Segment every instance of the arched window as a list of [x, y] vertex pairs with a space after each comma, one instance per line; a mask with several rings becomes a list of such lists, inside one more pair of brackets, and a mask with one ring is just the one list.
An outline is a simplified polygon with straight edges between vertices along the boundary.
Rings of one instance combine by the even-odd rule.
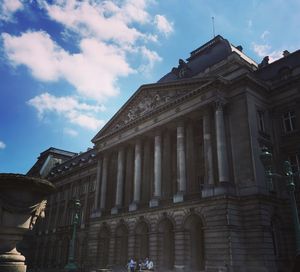
[[106, 227], [102, 227], [104, 228], [101, 228], [98, 239], [98, 250], [97, 259], [98, 259], [97, 263], [99, 264], [100, 268], [106, 268], [106, 267], [108, 264], [109, 251], [110, 237], [110, 232], [108, 228]]
[[172, 269], [174, 265], [174, 228], [172, 222], [168, 219], [167, 218], [160, 222], [160, 223], [158, 227], [158, 245], [159, 249], [158, 256], [158, 263], [159, 267], [163, 270]]
[[118, 226], [116, 230], [115, 239], [115, 264], [120, 265], [126, 265], [128, 258], [128, 231], [125, 225], [123, 224], [119, 226]]
[[204, 270], [205, 266], [204, 238], [203, 225], [200, 217], [196, 215], [189, 216], [184, 225], [185, 237], [186, 244], [185, 245], [185, 263], [189, 270], [190, 271], [197, 271]]
[[148, 225], [144, 222], [139, 222], [135, 230], [135, 256], [137, 260], [142, 259], [144, 259], [149, 256], [149, 239], [148, 234], [149, 230], [148, 229]]

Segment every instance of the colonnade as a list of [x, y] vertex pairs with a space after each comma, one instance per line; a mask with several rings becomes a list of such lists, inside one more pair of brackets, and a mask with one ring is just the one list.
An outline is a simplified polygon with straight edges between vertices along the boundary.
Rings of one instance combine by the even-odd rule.
[[[201, 117], [202, 122], [197, 118], [195, 122], [201, 122], [202, 131], [196, 133], [201, 133], [202, 141], [201, 146], [196, 146], [196, 152], [200, 152], [203, 159], [204, 170], [202, 183], [208, 186], [214, 186], [229, 181], [228, 161], [226, 139], [226, 135], [223, 109], [225, 104], [221, 101], [214, 102], [214, 114], [212, 114], [211, 107]], [[176, 165], [174, 170], [176, 177], [176, 183], [174, 183], [176, 190], [173, 195], [173, 202], [175, 203], [184, 201], [187, 190], [187, 141], [186, 136], [187, 118], [183, 116], [182, 118], [171, 122], [177, 126], [173, 129], [176, 148], [175, 155]], [[162, 199], [162, 182], [163, 178], [162, 174], [165, 169], [162, 169], [163, 161], [163, 131], [156, 128], [151, 134], [147, 132], [147, 137], [152, 134], [153, 154], [153, 177], [151, 187], [151, 197], [149, 203], [149, 207], [157, 207]], [[141, 136], [130, 142], [134, 150], [132, 184], [133, 190], [130, 204], [127, 210], [132, 211], [137, 210], [141, 201], [143, 161], [143, 144]], [[97, 169], [96, 194], [94, 206], [97, 210], [103, 211], [106, 210], [108, 183], [111, 182], [108, 169], [109, 159], [109, 151], [103, 151], [99, 158]], [[126, 155], [125, 144], [123, 143], [116, 149], [114, 146], [114, 150], [117, 154], [117, 169], [115, 185], [114, 205], [111, 209], [111, 214], [117, 214], [124, 205], [124, 192], [126, 189], [124, 185], [126, 166]], [[215, 133], [212, 133], [213, 123], [215, 127]], [[217, 162], [216, 167], [213, 161]]]

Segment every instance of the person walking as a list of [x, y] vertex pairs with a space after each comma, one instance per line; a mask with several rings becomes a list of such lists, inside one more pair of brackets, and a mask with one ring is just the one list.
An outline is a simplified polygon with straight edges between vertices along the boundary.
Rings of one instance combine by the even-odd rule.
[[128, 265], [129, 266], [130, 272], [134, 272], [135, 271], [136, 263], [133, 258], [131, 258]]

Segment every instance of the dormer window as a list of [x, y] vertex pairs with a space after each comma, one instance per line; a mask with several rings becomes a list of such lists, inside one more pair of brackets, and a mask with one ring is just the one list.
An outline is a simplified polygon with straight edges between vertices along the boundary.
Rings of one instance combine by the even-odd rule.
[[296, 131], [296, 118], [295, 111], [289, 111], [283, 114], [283, 124], [285, 133], [289, 133], [294, 131], [295, 129]]

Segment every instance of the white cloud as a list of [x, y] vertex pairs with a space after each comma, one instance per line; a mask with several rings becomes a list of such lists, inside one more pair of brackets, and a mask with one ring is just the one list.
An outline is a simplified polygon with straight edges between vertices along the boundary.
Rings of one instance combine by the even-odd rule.
[[0, 149], [2, 149], [6, 148], [6, 144], [2, 141], [0, 141]]
[[155, 24], [159, 31], [165, 35], [167, 36], [168, 35], [173, 32], [173, 23], [168, 21], [165, 16], [161, 15], [156, 15], [154, 19]]
[[260, 38], [263, 40], [265, 40], [267, 36], [271, 35], [269, 34], [271, 33], [267, 30], [266, 30], [261, 34]]
[[63, 133], [72, 137], [74, 137], [78, 136], [78, 132], [76, 130], [69, 128], [64, 128], [63, 132], [65, 132]]
[[145, 59], [147, 63], [140, 66], [139, 70], [145, 73], [149, 73], [153, 68], [156, 62], [162, 61], [162, 58], [154, 51], [150, 50], [144, 46], [140, 48], [141, 53], [144, 59]]
[[252, 45], [252, 47], [254, 51], [258, 56], [264, 58], [262, 57], [269, 56], [269, 61], [272, 62], [282, 57], [282, 50], [271, 50], [271, 46], [267, 44], [258, 44], [253, 42]]
[[108, 97], [115, 96], [120, 92], [116, 84], [117, 78], [121, 76], [126, 76], [135, 71], [127, 64], [125, 54], [115, 46], [104, 43], [91, 38], [81, 40], [80, 45], [81, 53], [71, 54], [59, 46], [52, 40], [48, 34], [42, 31], [36, 32], [28, 32], [24, 33], [20, 36], [13, 36], [7, 33], [3, 33], [4, 48], [8, 58], [14, 66], [23, 65], [28, 67], [35, 78], [45, 81], [57, 81], [60, 79], [65, 79], [76, 88], [78, 92], [86, 97], [98, 100], [102, 100]]
[[[98, 104], [105, 102], [108, 98], [117, 96], [121, 91], [118, 84], [118, 80], [138, 71], [147, 74], [161, 58], [158, 53], [150, 49], [150, 42], [157, 42], [161, 36], [168, 36], [173, 30], [173, 23], [169, 22], [163, 15], [156, 15], [148, 13], [149, 6], [155, 0], [107, 0], [103, 1], [95, 0], [84, 1], [66, 0], [55, 0], [51, 1], [39, 0], [35, 2], [46, 12], [50, 19], [64, 26], [61, 36], [65, 43], [72, 42], [72, 47], [76, 52], [64, 48], [58, 43], [59, 39], [54, 39], [46, 32], [42, 30], [38, 31], [29, 30], [17, 36], [10, 33], [1, 33], [3, 49], [6, 58], [13, 67], [24, 65], [30, 72], [35, 79], [48, 82], [56, 82], [64, 80], [74, 86], [78, 96], [57, 97], [47, 93], [41, 94], [29, 100], [28, 104], [36, 109], [40, 118], [50, 113], [62, 116], [70, 123], [90, 129], [97, 129], [104, 124], [104, 120], [99, 120], [96, 115], [103, 108]], [[95, 104], [82, 103], [82, 101], [95, 101]], [[23, 8], [15, 6], [14, 11]]]
[[[44, 31], [27, 31], [17, 36], [7, 33], [2, 33], [3, 47], [7, 58], [13, 66], [25, 65], [35, 78], [42, 81], [54, 81], [65, 80], [75, 87], [76, 91], [84, 97], [101, 101], [118, 95], [120, 91], [118, 84], [118, 79], [136, 72], [128, 60], [136, 60], [136, 55], [141, 56], [140, 67], [149, 67], [143, 72], [148, 72], [160, 58], [157, 53], [149, 48], [149, 42], [158, 42], [158, 33], [166, 36], [173, 31], [173, 25], [162, 15], [151, 16], [147, 11], [152, 0], [133, 0], [105, 1], [91, 0], [87, 1], [63, 0], [56, 0], [52, 1], [38, 0], [39, 7], [45, 10], [50, 19], [63, 25], [62, 38], [69, 40], [73, 38], [72, 42], [78, 49], [76, 53], [65, 50]], [[147, 28], [139, 28], [139, 26], [147, 24]], [[157, 29], [149, 30], [154, 24]]]
[[17, 0], [2, 0], [0, 4], [0, 20], [6, 21], [10, 21], [13, 20], [13, 14], [19, 10], [23, 9], [23, 5], [21, 1]]
[[150, 16], [146, 10], [148, 1], [144, 0], [110, 1], [65, 1], [56, 0], [52, 5], [43, 0], [43, 5], [50, 18], [62, 24], [66, 27], [86, 38], [88, 37], [92, 37], [102, 41], [112, 41], [120, 45], [124, 43], [133, 44], [135, 43], [137, 39], [144, 38], [148, 36], [132, 26], [132, 23], [137, 23], [144, 24], [150, 21]]
[[247, 23], [248, 28], [252, 28], [253, 24], [253, 22], [250, 18]]
[[75, 111], [72, 111], [67, 114], [67, 117], [71, 123], [76, 124], [82, 127], [92, 130], [99, 130], [105, 123], [105, 121], [103, 120], [99, 120], [95, 117], [87, 114], [81, 113], [79, 113]]
[[80, 126], [87, 129], [96, 130], [104, 125], [105, 121], [97, 119], [94, 115], [100, 111], [104, 111], [104, 107], [100, 105], [90, 105], [86, 103], [81, 103], [75, 98], [70, 96], [66, 97], [57, 97], [50, 94], [46, 92], [29, 100], [27, 103], [35, 108], [38, 112], [39, 117], [43, 118], [45, 114], [54, 113], [63, 116], [69, 122]]

